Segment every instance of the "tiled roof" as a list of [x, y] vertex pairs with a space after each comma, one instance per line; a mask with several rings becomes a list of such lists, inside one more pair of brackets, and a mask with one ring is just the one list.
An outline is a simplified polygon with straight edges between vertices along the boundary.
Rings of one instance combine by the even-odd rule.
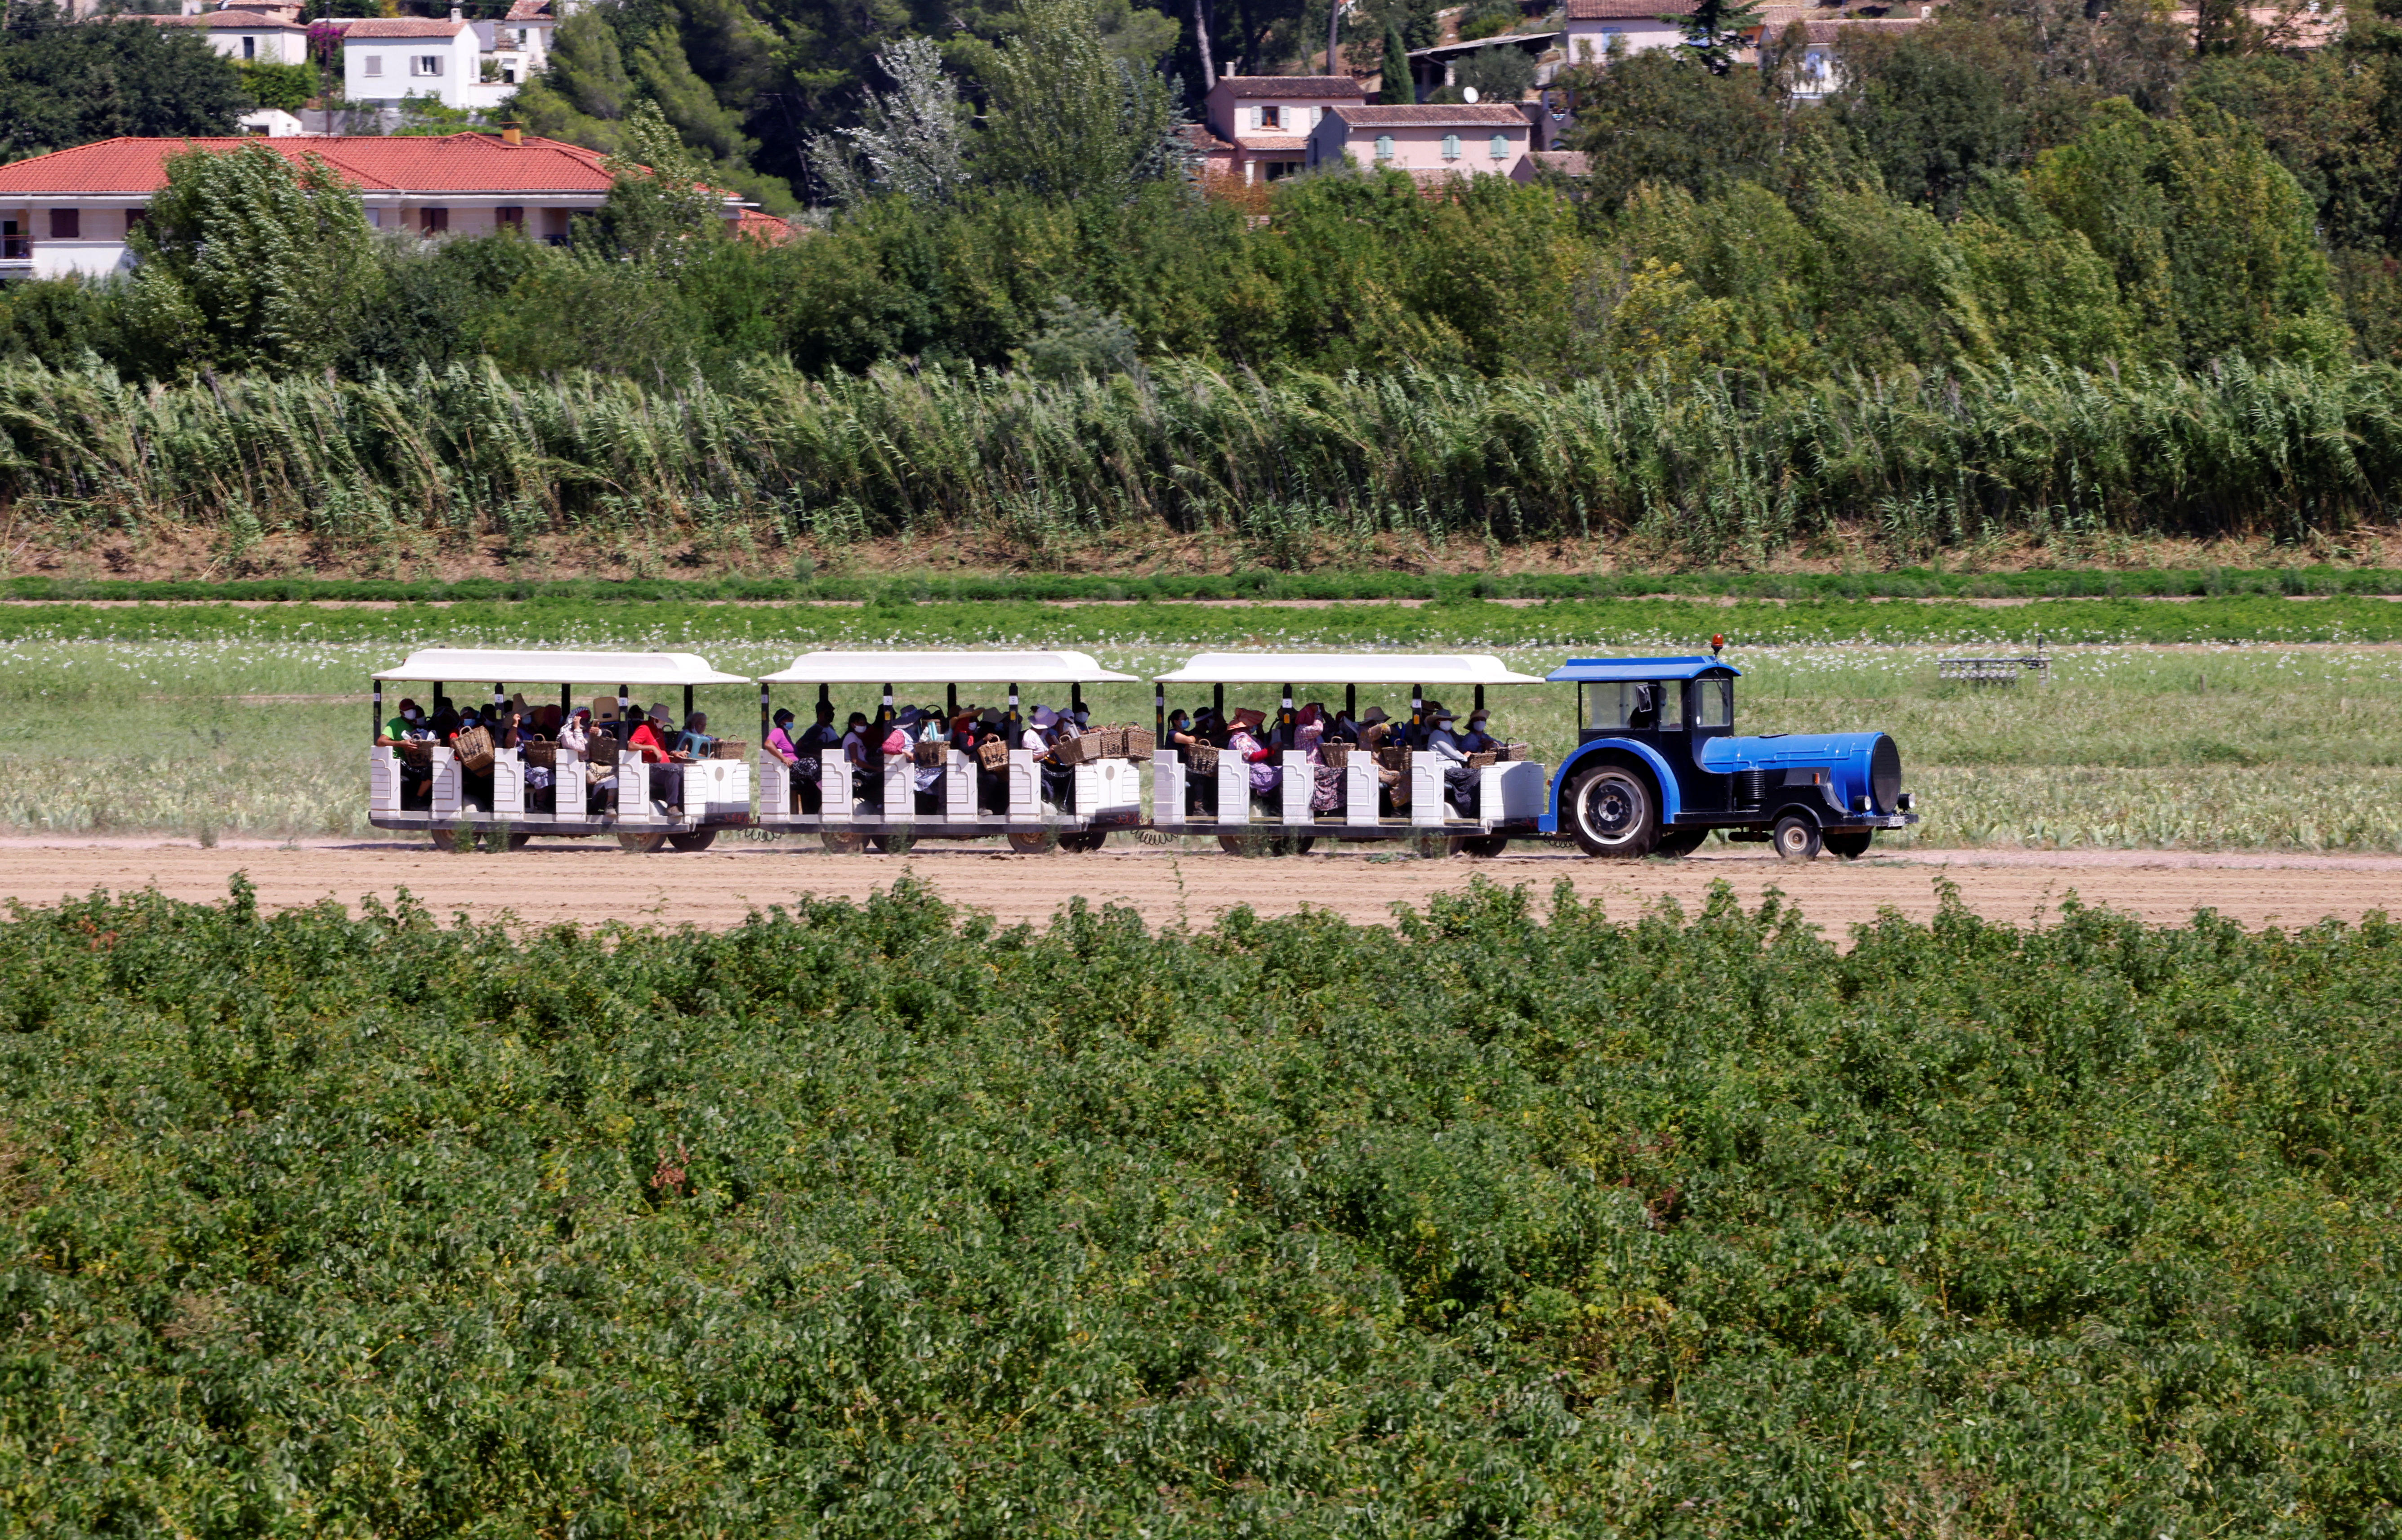
[[1235, 148], [1233, 144], [1218, 137], [1204, 125], [1196, 123], [1181, 124], [1178, 131], [1190, 147], [1198, 153], [1230, 152]]
[[1447, 104], [1344, 106], [1329, 108], [1329, 114], [1354, 129], [1398, 127], [1498, 128], [1525, 131], [1529, 127], [1527, 118], [1515, 104]]
[[271, 14], [244, 10], [223, 10], [193, 16], [152, 16], [127, 20], [145, 20], [158, 26], [247, 32], [269, 31], [307, 31], [307, 25]]
[[794, 240], [795, 228], [790, 222], [757, 210], [741, 210], [734, 224], [733, 232], [736, 236], [771, 245], [780, 245]]
[[165, 158], [188, 148], [221, 152], [259, 145], [297, 160], [314, 154], [364, 191], [422, 193], [606, 193], [612, 179], [598, 153], [573, 145], [530, 136], [514, 147], [489, 134], [463, 133], [443, 136], [370, 136], [109, 139], [0, 166], [0, 195], [96, 194], [149, 194], [165, 185]]
[[1663, 15], [1687, 15], [1698, 8], [1698, 0], [1567, 0], [1566, 13], [1567, 21], [1654, 21]]
[[1827, 44], [1838, 41], [1841, 34], [1847, 31], [1908, 30], [1923, 24], [1921, 19], [1913, 16], [1905, 18], [1857, 18], [1835, 21], [1810, 21], [1804, 22], [1806, 40], [1813, 44]]
[[1346, 76], [1221, 76], [1217, 84], [1237, 99], [1271, 98], [1287, 99], [1306, 99], [1334, 97], [1363, 98], [1366, 89], [1359, 80]]
[[1553, 150], [1529, 152], [1525, 158], [1536, 167], [1554, 171], [1567, 175], [1581, 176], [1589, 173], [1589, 158], [1586, 152]]
[[508, 22], [525, 22], [555, 20], [551, 0], [515, 0], [504, 19]]
[[465, 21], [415, 18], [368, 18], [347, 22], [343, 34], [345, 41], [443, 37], [450, 37], [470, 28]]
[[1240, 147], [1247, 151], [1300, 151], [1305, 149], [1307, 143], [1306, 136], [1246, 135], [1240, 142]]

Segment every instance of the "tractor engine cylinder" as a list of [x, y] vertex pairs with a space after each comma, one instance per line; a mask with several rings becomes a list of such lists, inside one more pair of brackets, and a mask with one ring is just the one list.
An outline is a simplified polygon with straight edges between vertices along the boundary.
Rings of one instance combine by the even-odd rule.
[[1753, 769], [1737, 772], [1733, 777], [1734, 801], [1738, 811], [1757, 811], [1765, 802], [1768, 773], [1763, 770]]

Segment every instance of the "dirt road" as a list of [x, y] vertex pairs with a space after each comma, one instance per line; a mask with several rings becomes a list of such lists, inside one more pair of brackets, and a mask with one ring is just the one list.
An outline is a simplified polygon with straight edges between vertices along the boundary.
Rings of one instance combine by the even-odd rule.
[[1776, 887], [1833, 936], [1888, 905], [1916, 918], [1932, 913], [1939, 874], [1958, 885], [1968, 906], [1990, 918], [2026, 922], [2074, 890], [2084, 902], [2172, 922], [2209, 906], [2248, 926], [2295, 928], [2329, 914], [2354, 921], [2368, 911], [2402, 909], [2402, 858], [2126, 852], [1941, 851], [1848, 863], [1829, 859], [1802, 867], [1737, 852], [1631, 865], [1592, 861], [1540, 846], [1492, 860], [1359, 854], [1247, 860], [1195, 849], [1179, 854], [1138, 846], [1084, 856], [1015, 856], [985, 847], [929, 846], [907, 858], [837, 857], [778, 846], [736, 842], [702, 854], [631, 857], [592, 842], [538, 844], [514, 855], [438, 854], [423, 847], [364, 842], [201, 848], [188, 842], [133, 840], [77, 844], [0, 841], [0, 898], [41, 903], [102, 888], [123, 891], [150, 887], [186, 901], [221, 900], [232, 873], [244, 871], [269, 909], [375, 894], [387, 902], [404, 887], [442, 917], [462, 909], [476, 917], [720, 927], [739, 923], [746, 912], [808, 893], [858, 898], [912, 870], [955, 902], [1013, 921], [1043, 921], [1071, 895], [1137, 907], [1151, 922], [1203, 925], [1238, 902], [1268, 914], [1319, 907], [1362, 921], [1388, 921], [1392, 903], [1418, 904], [1480, 876], [1505, 885], [1530, 884], [1540, 898], [1562, 877], [1625, 918], [1664, 895], [1692, 910], [1715, 880], [1727, 879], [1747, 906]]

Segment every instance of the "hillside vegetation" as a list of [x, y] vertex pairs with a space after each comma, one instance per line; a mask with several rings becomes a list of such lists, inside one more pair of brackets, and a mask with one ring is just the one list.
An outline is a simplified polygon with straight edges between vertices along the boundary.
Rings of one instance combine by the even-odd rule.
[[2208, 916], [2163, 929], [2069, 905], [2041, 927], [1885, 920], [1840, 954], [1783, 906], [1627, 918], [1482, 887], [1383, 930], [1310, 915], [1164, 933], [1076, 901], [1042, 933], [959, 916], [907, 882], [863, 906], [803, 901], [725, 934], [445, 929], [414, 906], [258, 914], [242, 880], [214, 909], [139, 895], [21, 911], [1, 929], [0, 1511], [40, 1533], [1297, 1534], [2385, 1534], [2402, 1509], [2395, 1200], [2402, 1195], [2402, 971], [2389, 924], [2254, 936]]

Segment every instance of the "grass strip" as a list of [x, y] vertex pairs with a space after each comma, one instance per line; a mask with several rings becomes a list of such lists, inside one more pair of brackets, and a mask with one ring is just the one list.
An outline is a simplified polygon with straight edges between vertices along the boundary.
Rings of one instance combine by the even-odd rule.
[[21, 576], [0, 581], [0, 598], [22, 600], [458, 602], [552, 601], [583, 603], [876, 601], [990, 603], [1036, 600], [1243, 599], [1261, 600], [1490, 599], [1597, 600], [1661, 595], [1767, 599], [2194, 598], [2253, 594], [2287, 596], [2402, 595], [2402, 570], [2309, 566], [2146, 571], [2041, 570], [1970, 574], [1923, 568], [1842, 573], [1708, 572], [1657, 574], [1475, 573], [1422, 575], [1387, 571], [1284, 572], [1257, 568], [1227, 573], [1128, 576], [1052, 573], [859, 575], [794, 580], [737, 575], [699, 579], [555, 580], [490, 578], [431, 581], [282, 577], [218, 582], [116, 580]]

